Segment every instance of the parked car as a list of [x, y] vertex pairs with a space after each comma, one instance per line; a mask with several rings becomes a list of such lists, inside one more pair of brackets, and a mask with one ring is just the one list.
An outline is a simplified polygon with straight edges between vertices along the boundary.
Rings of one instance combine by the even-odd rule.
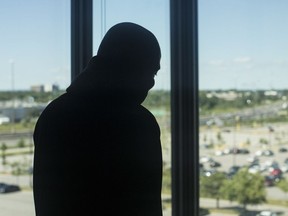
[[255, 155], [258, 156], [273, 156], [274, 154], [274, 152], [270, 150], [266, 150], [262, 151], [263, 150], [259, 150], [255, 152]]
[[204, 163], [209, 162], [214, 160], [210, 157], [208, 156], [203, 156], [201, 157], [200, 158], [200, 163]]
[[240, 166], [231, 166], [228, 171], [227, 176], [228, 178], [232, 178], [241, 168]]
[[6, 193], [19, 191], [21, 190], [19, 186], [17, 185], [12, 184], [0, 183], [0, 193]]
[[288, 171], [288, 165], [287, 164], [283, 164], [285, 165], [281, 166], [281, 168], [280, 168], [283, 173], [287, 173]]
[[270, 170], [270, 175], [277, 176], [281, 177], [282, 175], [282, 170], [280, 168], [277, 168], [273, 169], [271, 172]]
[[264, 185], [268, 187], [274, 186], [275, 184], [274, 177], [269, 175], [265, 176], [264, 177]]
[[283, 153], [288, 151], [288, 149], [284, 147], [280, 147], [282, 148], [279, 148], [279, 152]]
[[224, 150], [224, 152], [223, 150], [224, 154], [249, 154], [249, 150], [247, 149], [242, 148], [244, 149], [238, 149], [240, 148], [232, 147], [234, 148], [229, 148]]
[[232, 153], [232, 149], [226, 148], [228, 149], [224, 149], [223, 153], [226, 155], [231, 154]]
[[209, 162], [209, 164], [211, 168], [220, 167], [221, 165], [222, 164], [216, 161], [213, 160]]
[[207, 177], [209, 177], [217, 172], [215, 169], [210, 169], [208, 170], [204, 170], [203, 175]]
[[263, 153], [264, 156], [273, 156], [274, 154], [275, 153], [271, 150], [265, 150]]
[[225, 155], [224, 151], [218, 150], [215, 151], [215, 156], [221, 156]]
[[275, 212], [266, 210], [267, 211], [262, 211], [258, 214], [255, 216], [277, 216], [277, 214]]
[[244, 148], [240, 149], [239, 150], [239, 154], [249, 154], [251, 152], [247, 149]]
[[268, 126], [269, 133], [270, 132], [274, 132], [275, 130], [272, 126]]
[[281, 177], [271, 175], [268, 175], [264, 176], [264, 182], [265, 186], [269, 187], [273, 186], [278, 183], [281, 179]]
[[259, 150], [255, 152], [255, 156], [263, 156], [263, 151], [261, 150]]
[[257, 156], [254, 156], [247, 158], [247, 162], [251, 163], [252, 164], [259, 164], [259, 158]]
[[260, 164], [251, 164], [248, 168], [248, 172], [251, 173], [259, 173], [263, 171], [263, 170]]
[[234, 154], [239, 154], [240, 153], [240, 149], [239, 149], [235, 147], [231, 149], [231, 153]]
[[270, 172], [275, 169], [279, 168], [279, 163], [277, 161], [273, 160], [269, 160], [265, 161], [263, 164], [262, 162], [263, 170], [264, 171], [266, 170]]

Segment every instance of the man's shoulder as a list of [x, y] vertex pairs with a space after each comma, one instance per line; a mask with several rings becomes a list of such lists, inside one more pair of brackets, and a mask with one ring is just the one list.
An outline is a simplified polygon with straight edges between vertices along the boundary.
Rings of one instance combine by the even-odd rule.
[[73, 109], [76, 107], [72, 105], [74, 102], [70, 99], [68, 95], [64, 94], [63, 94], [49, 103], [41, 113], [36, 126], [40, 124], [46, 127], [48, 126], [51, 128], [52, 126], [56, 126], [62, 123], [64, 124], [73, 114], [74, 113]]
[[153, 113], [145, 107], [141, 105], [139, 109], [142, 114], [144, 115], [148, 118], [149, 118], [154, 121], [155, 120], [156, 122], [156, 119]]
[[76, 128], [77, 119], [81, 112], [77, 112], [75, 106], [72, 104], [76, 103], [69, 98], [69, 95], [63, 94], [49, 103], [40, 115], [36, 123], [34, 130], [34, 138], [40, 135], [46, 139], [48, 138], [59, 136], [57, 137], [64, 136], [68, 133], [72, 134], [73, 129]]
[[69, 107], [72, 101], [70, 100], [66, 94], [64, 94], [55, 99], [50, 102], [49, 103], [43, 111], [40, 116], [41, 117], [45, 116], [51, 117], [51, 115], [55, 116], [56, 115], [61, 115], [65, 113], [64, 111], [66, 110], [67, 112], [67, 107]]
[[147, 130], [148, 128], [152, 129], [156, 127], [159, 128], [158, 123], [154, 115], [146, 108], [140, 105], [134, 108], [125, 110], [122, 115], [119, 115], [122, 120], [121, 122], [125, 125], [132, 126], [130, 125], [135, 125], [135, 129], [145, 127]]

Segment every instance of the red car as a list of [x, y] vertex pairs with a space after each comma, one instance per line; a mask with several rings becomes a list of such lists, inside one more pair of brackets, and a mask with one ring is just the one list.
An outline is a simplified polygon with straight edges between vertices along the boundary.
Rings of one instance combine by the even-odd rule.
[[282, 174], [282, 173], [281, 169], [277, 168], [274, 168], [270, 173], [270, 175], [277, 176], [281, 176]]

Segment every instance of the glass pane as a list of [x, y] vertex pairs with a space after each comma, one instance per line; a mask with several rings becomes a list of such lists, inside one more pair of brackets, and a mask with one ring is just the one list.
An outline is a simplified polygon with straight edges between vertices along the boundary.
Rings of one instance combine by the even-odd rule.
[[[40, 113], [50, 100], [54, 98], [63, 92], [70, 82], [70, 0], [49, 0], [45, 1], [27, 0], [23, 1], [19, 0], [12, 1], [8, 0], [2, 0], [0, 3], [0, 45], [1, 49], [0, 56], [0, 156], [0, 183], [18, 185], [22, 191], [9, 194], [9, 196], [0, 196], [0, 203], [1, 215], [17, 215], [28, 216], [35, 215], [32, 191], [32, 172], [33, 150], [32, 135], [35, 123]], [[4, 184], [0, 184], [0, 193], [5, 192]]]
[[143, 104], [146, 107], [154, 114], [159, 124], [161, 131], [161, 137], [164, 168], [163, 183], [162, 187], [163, 209], [164, 215], [171, 215], [171, 180], [170, 176], [171, 172], [171, 144], [170, 121], [170, 51], [169, 0], [145, 0], [141, 1], [127, 0], [120, 1], [116, 0], [109, 1], [93, 0], [93, 43], [94, 55], [96, 55], [102, 38], [107, 30], [114, 25], [121, 22], [133, 22], [143, 26], [152, 32], [157, 38], [160, 44], [161, 50], [161, 69], [159, 70], [155, 79], [155, 85], [149, 92], [149, 94]]
[[[227, 0], [199, 0], [199, 30], [200, 122], [200, 183], [200, 201], [201, 207], [210, 211], [210, 215], [228, 214], [239, 215], [255, 215], [263, 211], [268, 210], [278, 214], [288, 215], [287, 201], [287, 156], [288, 143], [287, 134], [287, 92], [288, 82], [286, 77], [288, 66], [288, 31], [286, 27], [288, 2], [283, 0], [278, 1], [246, 0], [231, 1]], [[268, 215], [268, 212], [259, 215]]]

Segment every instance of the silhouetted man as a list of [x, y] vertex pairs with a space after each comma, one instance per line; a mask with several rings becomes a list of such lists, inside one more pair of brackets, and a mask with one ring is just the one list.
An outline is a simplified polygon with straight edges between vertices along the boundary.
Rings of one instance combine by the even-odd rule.
[[35, 150], [34, 161], [34, 195], [36, 216], [80, 216], [84, 215], [119, 216], [162, 216], [161, 197], [162, 169], [162, 159], [159, 127], [153, 115], [141, 105], [150, 89], [154, 86], [154, 77], [160, 68], [160, 48], [156, 38], [150, 31], [138, 25], [131, 23], [121, 23], [112, 27], [107, 33], [100, 44], [97, 55], [91, 59], [87, 67], [72, 83], [65, 93], [50, 103], [41, 115], [36, 125], [34, 135]]

